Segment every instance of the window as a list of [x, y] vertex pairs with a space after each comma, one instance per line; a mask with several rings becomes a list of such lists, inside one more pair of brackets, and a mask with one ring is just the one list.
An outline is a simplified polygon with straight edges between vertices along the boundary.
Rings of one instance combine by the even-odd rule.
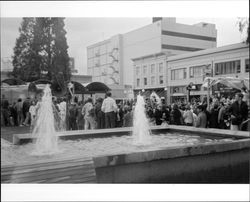
[[137, 79], [137, 87], [141, 86], [140, 85], [140, 79]]
[[147, 78], [144, 78], [144, 85], [147, 85]]
[[163, 63], [159, 63], [159, 73], [163, 73]]
[[204, 76], [203, 75], [203, 71], [205, 67], [204, 65], [199, 65], [201, 66], [194, 66], [190, 67], [190, 78], [195, 78]]
[[241, 68], [240, 61], [239, 59], [237, 62], [236, 60], [236, 72], [239, 73], [241, 72]]
[[140, 67], [138, 65], [136, 68], [136, 75], [139, 75], [140, 73]]
[[249, 64], [249, 59], [245, 59], [245, 72], [250, 72], [249, 69], [250, 71]]
[[170, 92], [171, 94], [178, 93], [183, 93], [183, 94], [187, 93], [186, 86], [175, 86], [177, 87], [172, 87], [170, 88]]
[[215, 63], [215, 75], [231, 74], [240, 73], [241, 69], [240, 62], [240, 60], [235, 60], [237, 61], [231, 61], [219, 63]]
[[186, 70], [186, 68], [182, 68], [180, 69], [176, 69], [171, 71], [171, 80], [177, 80], [186, 79], [187, 75]]
[[163, 84], [163, 76], [161, 76], [163, 75], [159, 76], [159, 84]]
[[155, 76], [152, 76], [151, 79], [151, 85], [155, 85]]
[[147, 65], [143, 66], [143, 74], [146, 75], [147, 73], [147, 66], [145, 66]]
[[155, 64], [152, 64], [151, 67], [151, 73], [154, 74], [155, 72]]

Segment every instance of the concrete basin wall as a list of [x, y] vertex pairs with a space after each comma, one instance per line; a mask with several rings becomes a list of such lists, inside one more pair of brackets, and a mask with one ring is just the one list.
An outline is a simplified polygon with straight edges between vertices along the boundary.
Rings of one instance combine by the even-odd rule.
[[[249, 183], [249, 168], [250, 146], [250, 137], [249, 132], [234, 131], [213, 129], [204, 129], [182, 126], [175, 126], [171, 125], [166, 127], [158, 126], [150, 127], [153, 133], [173, 131], [183, 134], [197, 134], [201, 136], [213, 138], [233, 138], [233, 141], [204, 144], [197, 144], [192, 146], [170, 147], [160, 147], [155, 150], [150, 150], [141, 152], [106, 156], [93, 157], [94, 166], [96, 174], [96, 179], [98, 183]], [[114, 128], [116, 129], [71, 131], [58, 133], [58, 136], [62, 139], [72, 140], [77, 139], [83, 139], [127, 135], [131, 133], [132, 128]], [[20, 144], [31, 141], [34, 137], [29, 134], [23, 134], [19, 135], [14, 135], [13, 144]]]
[[245, 183], [249, 184], [249, 149], [243, 149], [245, 150], [230, 151], [221, 153], [217, 153], [193, 156], [181, 157], [170, 159], [165, 159], [152, 161], [148, 161], [140, 163], [121, 164], [121, 165], [102, 167], [96, 168], [97, 183], [172, 183], [193, 183], [227, 183], [231, 184], [236, 183]]
[[[250, 136], [249, 132], [237, 131], [224, 130], [214, 129], [205, 129], [192, 127], [182, 126], [168, 125], [170, 126], [152, 126], [150, 130], [154, 133], [165, 132], [171, 131], [169, 132], [179, 132], [183, 134], [189, 133], [190, 134], [197, 134], [201, 136], [205, 136], [217, 138], [231, 138], [239, 139], [243, 138], [250, 137]], [[130, 127], [127, 127], [123, 128], [104, 129], [88, 130], [77, 130], [71, 131], [57, 132], [57, 136], [58, 135], [60, 139], [69, 140], [82, 139], [106, 137], [115, 136], [121, 136], [125, 135], [132, 134], [132, 128]], [[14, 134], [13, 137], [13, 144], [22, 144], [30, 142], [35, 138], [29, 133], [25, 134]]]
[[106, 156], [93, 158], [98, 183], [249, 183], [249, 168], [250, 142], [249, 138], [244, 140], [238, 140], [234, 142], [226, 143], [220, 143], [204, 145], [197, 145], [189, 147], [164, 148], [160, 150], [110, 156]]

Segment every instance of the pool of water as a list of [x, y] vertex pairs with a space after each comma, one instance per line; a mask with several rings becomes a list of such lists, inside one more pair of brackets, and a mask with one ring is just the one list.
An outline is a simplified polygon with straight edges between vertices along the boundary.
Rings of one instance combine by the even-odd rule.
[[88, 157], [108, 155], [115, 154], [120, 154], [144, 151], [155, 150], [168, 147], [168, 148], [182, 146], [190, 146], [198, 144], [207, 144], [221, 142], [229, 142], [234, 140], [231, 138], [218, 139], [203, 137], [196, 135], [188, 134], [168, 133], [166, 134], [162, 134], [152, 135], [152, 144], [145, 146], [137, 146], [133, 145], [133, 140], [132, 136], [126, 135], [128, 136], [114, 137], [116, 136], [111, 137], [87, 139], [83, 140], [59, 140], [59, 153], [51, 155], [41, 156], [36, 156], [31, 154], [34, 148], [34, 144], [31, 143], [23, 145], [14, 145], [10, 144], [6, 141], [1, 141], [1, 164], [4, 165], [12, 163], [27, 163], [31, 162], [33, 163], [38, 160], [51, 160], [60, 158], [71, 157]]

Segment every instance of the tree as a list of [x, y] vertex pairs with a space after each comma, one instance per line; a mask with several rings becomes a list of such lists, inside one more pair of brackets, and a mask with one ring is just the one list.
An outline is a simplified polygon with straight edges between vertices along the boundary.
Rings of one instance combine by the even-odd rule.
[[52, 48], [53, 55], [52, 60], [52, 67], [55, 73], [58, 72], [62, 72], [65, 80], [69, 81], [70, 79], [71, 72], [69, 66], [69, 61], [68, 50], [67, 52], [68, 47], [66, 37], [66, 32], [64, 28], [65, 24], [64, 23], [64, 18], [53, 18], [51, 19], [52, 23], [52, 33], [54, 37], [54, 42]]
[[67, 50], [68, 48], [66, 37], [66, 32], [64, 28], [64, 18], [23, 18], [23, 21], [19, 30], [20, 34], [19, 38], [16, 41], [16, 45], [14, 49], [13, 64], [14, 68], [13, 75], [25, 81], [33, 81], [41, 78], [45, 78], [51, 80], [56, 80], [57, 72], [62, 72], [65, 80], [70, 80], [69, 58]]
[[13, 76], [21, 79], [25, 81], [29, 81], [32, 77], [36, 77], [34, 70], [34, 65], [31, 64], [34, 63], [33, 54], [34, 56], [34, 51], [32, 50], [33, 46], [32, 45], [34, 41], [34, 33], [35, 19], [33, 18], [23, 18], [23, 20], [19, 29], [20, 34], [19, 38], [16, 39], [16, 44], [14, 48], [14, 56], [12, 57], [13, 71]]
[[41, 69], [48, 72], [46, 76], [48, 80], [55, 80], [58, 72], [62, 72], [65, 80], [70, 80], [69, 58], [67, 49], [68, 49], [67, 41], [66, 36], [66, 32], [64, 28], [64, 18], [37, 18], [36, 20], [38, 29], [41, 33], [39, 35], [42, 42], [41, 50], [42, 58]]
[[246, 34], [247, 34], [245, 42], [248, 44], [249, 44], [249, 18], [238, 18], [238, 22], [237, 23], [239, 27], [239, 30], [242, 34], [246, 29]]

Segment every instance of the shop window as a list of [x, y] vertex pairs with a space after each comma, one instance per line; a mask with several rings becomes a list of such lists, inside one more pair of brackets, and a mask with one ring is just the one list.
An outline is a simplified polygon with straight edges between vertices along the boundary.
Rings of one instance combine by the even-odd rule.
[[137, 79], [137, 87], [141, 86], [140, 85], [140, 79]]
[[200, 66], [194, 66], [190, 67], [190, 78], [195, 78], [204, 76], [203, 75], [203, 73], [204, 65]]
[[151, 73], [154, 74], [155, 72], [155, 64], [152, 64], [151, 67]]
[[143, 74], [146, 75], [147, 73], [147, 66], [145, 66], [147, 65], [143, 66]]
[[159, 84], [163, 84], [163, 76], [159, 76]]
[[151, 85], [155, 85], [155, 76], [152, 76], [151, 79]]
[[230, 61], [226, 62], [218, 63], [215, 64], [215, 75], [219, 75], [230, 74], [240, 73], [241, 69], [240, 60], [235, 60], [237, 61]]
[[177, 80], [186, 79], [187, 75], [186, 68], [182, 68], [180, 69], [176, 69], [171, 71], [171, 80]]
[[159, 63], [159, 73], [163, 73], [163, 63]]
[[136, 68], [136, 75], [139, 75], [140, 73], [140, 67], [138, 65]]

